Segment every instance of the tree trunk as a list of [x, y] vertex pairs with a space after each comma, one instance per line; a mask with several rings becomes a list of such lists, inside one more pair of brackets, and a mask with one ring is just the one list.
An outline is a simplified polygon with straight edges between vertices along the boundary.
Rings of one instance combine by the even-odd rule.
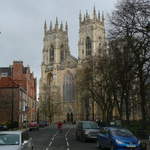
[[128, 92], [126, 92], [125, 99], [126, 113], [126, 119], [128, 125], [129, 123], [129, 114], [130, 116], [129, 109], [129, 96]]
[[145, 93], [145, 89], [143, 76], [143, 72], [141, 69], [139, 77], [140, 81], [140, 91], [141, 103], [141, 107], [142, 119], [142, 123], [143, 127], [144, 127], [146, 119], [146, 104]]

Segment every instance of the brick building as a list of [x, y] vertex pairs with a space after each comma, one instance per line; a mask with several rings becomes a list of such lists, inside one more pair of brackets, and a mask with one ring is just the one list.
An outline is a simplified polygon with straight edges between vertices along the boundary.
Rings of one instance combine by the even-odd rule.
[[33, 73], [30, 72], [30, 67], [24, 67], [23, 62], [21, 61], [14, 61], [12, 65], [8, 67], [0, 68], [0, 77], [11, 77], [15, 83], [16, 83], [21, 87], [26, 90], [27, 96], [27, 111], [28, 109], [27, 121], [31, 122], [30, 121], [38, 119], [35, 117], [37, 116], [36, 111], [36, 88], [37, 82], [36, 84], [36, 79], [33, 74]]
[[20, 128], [21, 126], [22, 128], [24, 120], [28, 119], [27, 118], [26, 105], [27, 107], [27, 94], [25, 89], [20, 86], [10, 77], [1, 77], [0, 80], [0, 123], [4, 124], [9, 123], [9, 124], [12, 123], [17, 122]]

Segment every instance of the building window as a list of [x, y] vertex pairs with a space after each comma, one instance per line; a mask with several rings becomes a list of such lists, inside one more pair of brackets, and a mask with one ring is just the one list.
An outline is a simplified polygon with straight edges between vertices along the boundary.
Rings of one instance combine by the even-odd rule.
[[86, 55], [91, 55], [92, 51], [92, 42], [90, 38], [88, 36], [86, 39]]
[[47, 78], [47, 85], [50, 86], [51, 84], [52, 77], [52, 73], [48, 73]]
[[1, 72], [1, 77], [8, 77], [8, 73], [6, 72], [2, 73]]
[[53, 44], [50, 49], [50, 61], [53, 62], [54, 60], [54, 49]]
[[74, 101], [75, 99], [75, 87], [73, 75], [71, 73], [67, 73], [69, 74], [66, 74], [64, 78], [63, 91], [63, 95], [64, 101]]
[[60, 50], [60, 56], [61, 62], [63, 62], [65, 57], [65, 54], [64, 47], [65, 46], [61, 45]]

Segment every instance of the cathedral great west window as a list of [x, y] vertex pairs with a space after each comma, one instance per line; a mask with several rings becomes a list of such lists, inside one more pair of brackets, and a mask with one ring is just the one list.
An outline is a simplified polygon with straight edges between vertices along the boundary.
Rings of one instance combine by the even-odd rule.
[[73, 75], [71, 73], [67, 73], [64, 78], [63, 91], [63, 95], [64, 101], [74, 101], [75, 99], [75, 88]]

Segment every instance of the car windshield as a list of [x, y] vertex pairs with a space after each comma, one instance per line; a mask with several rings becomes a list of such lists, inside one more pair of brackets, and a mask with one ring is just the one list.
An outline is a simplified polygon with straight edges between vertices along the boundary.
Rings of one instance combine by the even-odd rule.
[[87, 123], [83, 123], [83, 128], [86, 129], [98, 129], [98, 127], [97, 123], [93, 122], [85, 122]]
[[113, 129], [112, 131], [111, 129], [111, 134], [115, 136], [119, 136], [128, 137], [133, 137], [134, 136], [129, 130], [125, 129]]
[[17, 134], [0, 134], [0, 145], [19, 145], [19, 135]]

